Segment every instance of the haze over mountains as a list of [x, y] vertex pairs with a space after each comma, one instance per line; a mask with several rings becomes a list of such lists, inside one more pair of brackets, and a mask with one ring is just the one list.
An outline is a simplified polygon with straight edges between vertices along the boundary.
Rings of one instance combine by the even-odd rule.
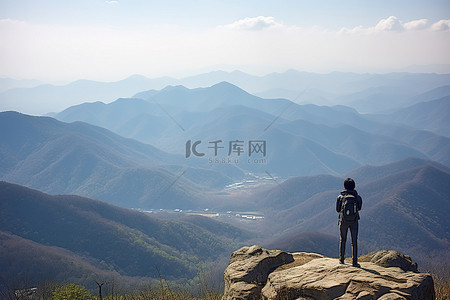
[[395, 122], [411, 126], [415, 128], [427, 130], [443, 136], [450, 137], [450, 121], [448, 117], [450, 114], [450, 96], [446, 96], [444, 97], [424, 102], [420, 102], [411, 106], [380, 117], [380, 119], [385, 121], [388, 119], [395, 120]]
[[[46, 114], [50, 112], [58, 112], [72, 105], [95, 101], [110, 102], [121, 97], [129, 97], [141, 91], [152, 89], [160, 90], [169, 85], [182, 85], [189, 88], [206, 87], [225, 81], [238, 86], [248, 92], [266, 98], [286, 98], [299, 103], [310, 103], [322, 105], [332, 105], [343, 104], [356, 107], [362, 112], [371, 112], [388, 111], [395, 108], [409, 106], [413, 97], [442, 86], [449, 85], [450, 79], [450, 74], [391, 73], [387, 74], [363, 74], [336, 72], [325, 74], [312, 73], [290, 70], [283, 73], [273, 73], [263, 76], [256, 76], [237, 71], [230, 72], [218, 71], [177, 79], [168, 77], [154, 78], [150, 79], [140, 75], [134, 75], [116, 82], [100, 82], [85, 80], [81, 80], [60, 86], [46, 84], [38, 86], [11, 88], [0, 93], [0, 110], [14, 110], [30, 114]], [[383, 102], [383, 105], [376, 105], [375, 102]]]
[[[228, 83], [223, 82], [208, 88], [188, 89], [180, 86], [166, 88], [160, 91], [140, 93], [129, 99], [120, 99], [109, 104], [96, 103], [79, 105], [69, 108], [55, 116], [65, 122], [83, 121], [107, 128], [115, 132], [156, 146], [166, 151], [183, 154], [185, 149], [184, 144], [189, 139], [202, 141], [265, 139], [270, 146], [272, 156], [268, 161], [268, 167], [282, 177], [326, 173], [338, 174], [363, 164], [381, 164], [412, 156], [428, 158], [447, 164], [449, 155], [447, 151], [449, 143], [448, 139], [432, 133], [399, 126], [394, 122], [401, 122], [403, 111], [407, 112], [410, 108], [398, 112], [400, 117], [388, 123], [392, 115], [378, 116], [380, 122], [369, 116], [362, 115], [351, 109], [339, 106], [332, 107], [311, 105], [299, 105], [284, 99], [262, 99], [249, 94], [235, 86]], [[447, 119], [432, 117], [434, 123], [440, 123], [434, 128], [443, 128]], [[419, 136], [435, 142], [424, 145], [416, 142], [414, 137]], [[425, 109], [421, 110], [422, 115], [433, 116], [434, 106], [429, 106], [429, 113], [425, 114]], [[443, 100], [440, 109], [448, 108], [450, 102]], [[398, 141], [405, 136], [414, 139]], [[251, 171], [262, 171], [256, 165]], [[310, 167], [303, 163], [313, 161]], [[307, 158], [310, 153], [314, 153], [314, 157]], [[281, 156], [283, 161], [277, 160]]]
[[[362, 252], [389, 248], [413, 255], [424, 262], [426, 253], [448, 260], [449, 239], [448, 230], [450, 166], [450, 75], [397, 73], [387, 74], [362, 74], [342, 73], [320, 74], [289, 71], [260, 77], [237, 72], [217, 72], [176, 80], [170, 78], [150, 79], [134, 76], [118, 83], [99, 83], [82, 81], [59, 87], [50, 86], [10, 89], [0, 93], [0, 108], [19, 110], [0, 112], [0, 214], [0, 248], [8, 259], [17, 259], [14, 253], [23, 253], [22, 265], [9, 266], [4, 259], [0, 266], [8, 266], [0, 276], [5, 278], [26, 264], [31, 265], [30, 274], [36, 275], [41, 267], [49, 274], [57, 269], [59, 278], [68, 277], [62, 270], [69, 268], [71, 258], [78, 266], [72, 277], [82, 281], [89, 273], [104, 276], [122, 276], [131, 282], [138, 276], [154, 278], [158, 275], [149, 271], [155, 262], [169, 271], [164, 275], [176, 280], [194, 278], [199, 261], [213, 261], [215, 256], [227, 256], [239, 243], [256, 242], [264, 246], [291, 251], [313, 251], [336, 257], [337, 217], [334, 204], [344, 178], [352, 176], [363, 199], [360, 238]], [[27, 255], [29, 248], [56, 262], [51, 268], [44, 267], [46, 261]], [[209, 212], [220, 222], [198, 216], [187, 216], [186, 212], [198, 214]], [[152, 210], [156, 218], [126, 208]], [[60, 111], [47, 117], [22, 114], [32, 112], [41, 114]], [[242, 217], [250, 214], [265, 217], [261, 219]], [[75, 232], [73, 241], [67, 236], [66, 232]], [[128, 253], [123, 259], [117, 249]], [[48, 99], [49, 106], [42, 105], [43, 99]], [[278, 96], [290, 94], [291, 100]], [[272, 95], [269, 100], [260, 95]], [[178, 213], [164, 214], [175, 209]]]
[[8, 78], [0, 78], [0, 92], [1, 92], [12, 89], [19, 88], [29, 88], [44, 84], [40, 81], [36, 80], [19, 80]]
[[[327, 174], [339, 175], [359, 166], [370, 164], [381, 165], [409, 157], [429, 159], [449, 166], [450, 139], [427, 131], [387, 123], [389, 114], [380, 122], [348, 108], [297, 104], [284, 99], [260, 99], [228, 83], [223, 82], [208, 88], [189, 89], [182, 87], [168, 87], [162, 90], [137, 94], [134, 98], [121, 98], [109, 104], [87, 103], [69, 108], [55, 116], [64, 122], [83, 121], [109, 129], [120, 135], [139, 140], [145, 144], [123, 138], [103, 129], [81, 123], [66, 124], [47, 117], [31, 117], [10, 112], [2, 113], [0, 117], [3, 127], [12, 129], [3, 132], [1, 179], [52, 193], [74, 193], [130, 207], [153, 208], [174, 208], [207, 207], [204, 196], [198, 191], [211, 188], [221, 188], [255, 174], [285, 178], [302, 175]], [[205, 157], [186, 157], [187, 141], [200, 141], [199, 151], [205, 153]], [[267, 149], [266, 153], [250, 153], [248, 145], [251, 140], [265, 141]], [[242, 153], [229, 153], [231, 141], [241, 141]], [[212, 148], [214, 141], [220, 141], [217, 156]], [[445, 98], [439, 101], [441, 110], [450, 103]], [[441, 129], [446, 119], [433, 118]], [[134, 188], [132, 193], [128, 193], [126, 188], [132, 181]], [[30, 147], [16, 149], [25, 143]], [[48, 165], [49, 158], [55, 159]]]

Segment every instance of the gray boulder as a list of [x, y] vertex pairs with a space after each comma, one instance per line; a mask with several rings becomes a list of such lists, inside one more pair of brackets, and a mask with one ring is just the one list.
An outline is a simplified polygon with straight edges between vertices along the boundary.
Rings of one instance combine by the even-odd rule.
[[278, 267], [291, 262], [294, 260], [292, 254], [287, 253], [279, 250], [270, 250], [264, 249], [255, 245], [250, 247], [243, 247], [232, 254], [227, 268], [224, 273], [225, 290], [223, 299], [260, 299], [261, 290], [266, 283], [268, 275]]
[[370, 261], [380, 266], [387, 267], [397, 267], [401, 268], [405, 273], [407, 271], [418, 272], [418, 268], [417, 263], [412, 261], [411, 257], [405, 255], [393, 250], [381, 250], [383, 251], [374, 252], [366, 255], [371, 258]]

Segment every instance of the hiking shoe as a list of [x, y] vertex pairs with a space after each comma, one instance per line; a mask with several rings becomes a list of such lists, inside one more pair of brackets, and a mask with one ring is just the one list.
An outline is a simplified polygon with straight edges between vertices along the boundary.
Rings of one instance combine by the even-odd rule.
[[343, 259], [339, 259], [339, 263], [341, 264], [345, 264], [344, 260]]
[[361, 267], [360, 264], [359, 264], [356, 262], [355, 262], [351, 265], [354, 267], [360, 268]]

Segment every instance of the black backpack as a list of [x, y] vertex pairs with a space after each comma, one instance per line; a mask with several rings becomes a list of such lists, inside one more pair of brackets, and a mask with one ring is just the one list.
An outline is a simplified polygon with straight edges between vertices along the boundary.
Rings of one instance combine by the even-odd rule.
[[343, 220], [349, 222], [355, 222], [358, 218], [357, 199], [355, 195], [349, 194], [345, 194], [347, 195], [343, 195], [341, 200], [342, 202], [342, 206], [341, 211]]

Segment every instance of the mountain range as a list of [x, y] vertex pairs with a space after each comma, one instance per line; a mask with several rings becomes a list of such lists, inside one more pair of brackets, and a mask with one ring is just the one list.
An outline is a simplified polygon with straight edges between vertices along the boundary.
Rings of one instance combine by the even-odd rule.
[[[21, 186], [0, 181], [0, 275], [3, 279], [23, 277], [30, 281], [43, 280], [69, 280], [90, 285], [95, 280], [117, 278], [129, 285], [145, 278], [158, 278], [158, 269], [169, 280], [193, 279], [201, 261], [207, 266], [224, 268], [226, 264], [217, 265], [217, 261], [226, 262], [226, 257], [242, 243], [257, 243], [269, 248], [275, 248], [291, 251], [314, 251], [333, 257], [337, 256], [338, 243], [337, 214], [335, 210], [335, 200], [342, 184], [342, 178], [329, 175], [294, 177], [281, 183], [248, 189], [246, 193], [236, 193], [229, 204], [237, 209], [259, 210], [266, 218], [250, 227], [241, 223], [238, 227], [253, 228], [255, 234], [219, 221], [231, 222], [227, 215], [218, 218], [219, 222], [207, 217], [178, 213], [165, 218], [156, 213], [148, 213], [117, 207], [106, 203], [77, 196], [59, 195], [53, 196]], [[361, 212], [359, 245], [361, 254], [382, 249], [393, 249], [413, 256], [414, 260], [425, 266], [430, 257], [435, 261], [445, 262], [448, 258], [449, 236], [447, 229], [450, 225], [447, 219], [450, 169], [435, 162], [413, 158], [382, 166], [367, 166], [355, 169], [344, 175], [356, 178], [358, 192], [363, 198], [363, 208]], [[21, 263], [10, 264], [13, 260]]]
[[161, 89], [168, 85], [183, 85], [189, 88], [206, 87], [225, 81], [232, 83], [251, 93], [266, 98], [286, 98], [299, 103], [310, 103], [324, 105], [334, 105], [338, 104], [355, 105], [363, 112], [372, 112], [395, 108], [397, 101], [385, 101], [382, 107], [367, 103], [374, 100], [384, 100], [381, 98], [389, 98], [397, 100], [399, 95], [404, 99], [402, 106], [408, 106], [412, 103], [408, 100], [432, 89], [450, 84], [450, 74], [425, 74], [403, 73], [375, 74], [363, 74], [336, 72], [325, 74], [302, 72], [294, 70], [289, 70], [283, 73], [273, 73], [262, 76], [256, 76], [237, 71], [230, 72], [218, 71], [178, 79], [167, 77], [156, 78], [150, 79], [140, 75], [134, 75], [122, 80], [114, 82], [100, 82], [85, 80], [80, 80], [64, 85], [58, 86], [47, 84], [35, 85], [23, 83], [26, 87], [5, 84], [5, 88], [12, 87], [0, 93], [0, 110], [14, 110], [29, 114], [46, 114], [50, 112], [58, 112], [70, 106], [83, 103], [96, 101], [109, 102], [121, 97], [128, 97], [141, 91], [152, 89]]
[[[72, 280], [84, 284], [98, 278], [119, 278], [128, 284], [159, 277], [158, 271], [170, 280], [192, 280], [203, 262], [221, 275], [222, 262], [241, 244], [255, 244], [290, 251], [312, 251], [336, 257], [338, 233], [335, 200], [346, 177], [354, 178], [363, 201], [360, 224], [360, 254], [383, 249], [393, 249], [411, 256], [421, 264], [431, 258], [438, 262], [448, 262], [449, 237], [450, 127], [450, 74], [365, 74], [343, 73], [318, 74], [292, 71], [258, 77], [240, 72], [216, 72], [180, 79], [166, 78], [150, 79], [136, 75], [120, 82], [104, 83], [82, 80], [63, 86], [38, 85], [34, 82], [0, 82], [13, 88], [0, 92], [0, 109], [19, 110], [0, 112], [0, 273], [1, 281], [10, 278]], [[54, 111], [47, 116], [33, 116], [22, 113], [45, 114]], [[197, 214], [209, 214], [215, 218], [205, 218]]]
[[[429, 158], [448, 165], [449, 156], [447, 151], [450, 140], [446, 138], [411, 124], [407, 127], [399, 124], [401, 117], [390, 122], [392, 115], [374, 116], [363, 115], [350, 108], [339, 106], [300, 105], [284, 99], [263, 99], [252, 95], [229, 83], [223, 82], [207, 88], [188, 89], [182, 86], [168, 87], [160, 91], [153, 90], [136, 94], [133, 98], [117, 100], [109, 104], [97, 103], [88, 103], [68, 108], [54, 117], [66, 122], [83, 121], [109, 129], [119, 134], [148, 143], [168, 152], [183, 154], [185, 142], [190, 139], [203, 141], [264, 139], [271, 143], [271, 157], [266, 167], [250, 166], [249, 170], [253, 172], [259, 172], [270, 169], [282, 177], [327, 173], [339, 174], [363, 164], [383, 164], [411, 156]], [[434, 118], [437, 128], [446, 123], [445, 118]], [[435, 108], [429, 107], [423, 115], [432, 118]], [[417, 143], [415, 136], [420, 136], [421, 140], [427, 139], [427, 144]], [[450, 102], [443, 98], [441, 107], [450, 107]], [[399, 116], [406, 114], [410, 108], [398, 111]], [[310, 162], [314, 167], [308, 167], [305, 162]]]
[[[436, 111], [449, 105], [449, 97], [431, 101], [439, 106], [419, 103], [398, 112], [399, 118], [389, 123], [389, 114], [382, 121], [380, 115], [366, 116], [344, 106], [328, 107], [312, 105], [300, 105], [285, 99], [264, 99], [254, 96], [231, 84], [223, 82], [211, 87], [191, 89], [179, 86], [139, 93], [133, 98], [122, 98], [108, 104], [98, 102], [81, 104], [67, 109], [55, 116], [64, 123], [48, 117], [34, 117], [11, 112], [0, 113], [0, 124], [8, 130], [2, 132], [0, 179], [20, 184], [52, 194], [67, 193], [90, 197], [126, 207], [188, 209], [210, 207], [208, 203], [224, 201], [220, 188], [256, 175], [280, 178], [324, 174], [339, 175], [366, 164], [381, 165], [412, 157], [432, 160], [450, 166], [450, 139], [425, 130], [398, 124], [409, 111], [420, 112], [414, 107], [422, 105]], [[250, 153], [250, 141], [265, 142], [266, 153]], [[200, 142], [197, 149], [206, 156], [188, 155], [196, 141]], [[240, 141], [241, 154], [230, 151], [233, 141]], [[439, 129], [444, 127], [445, 118], [434, 118]]]
[[239, 246], [239, 243], [252, 237], [250, 233], [206, 217], [196, 216], [185, 217], [181, 220], [162, 220], [145, 213], [113, 206], [106, 203], [77, 196], [52, 196], [14, 184], [0, 182], [0, 277], [3, 282], [23, 279], [35, 284], [47, 280], [73, 280], [77, 282], [91, 285], [95, 281], [117, 279], [123, 275], [125, 282], [139, 282], [146, 278], [155, 279], [163, 276], [169, 280], [191, 279], [196, 276], [202, 261], [206, 266], [222, 256], [226, 257]]
[[24, 115], [14, 112], [1, 112], [0, 117], [0, 126], [8, 130], [1, 130], [0, 159], [0, 179], [23, 185], [53, 194], [69, 193], [92, 197], [128, 207], [153, 208], [187, 208], [198, 207], [202, 201], [208, 199], [208, 194], [205, 188], [209, 185], [215, 185], [219, 180], [222, 185], [229, 180], [223, 175], [211, 169], [199, 169], [185, 164], [183, 157], [165, 153], [152, 146], [119, 136], [105, 129], [80, 122], [67, 124], [48, 117], [39, 117]]

